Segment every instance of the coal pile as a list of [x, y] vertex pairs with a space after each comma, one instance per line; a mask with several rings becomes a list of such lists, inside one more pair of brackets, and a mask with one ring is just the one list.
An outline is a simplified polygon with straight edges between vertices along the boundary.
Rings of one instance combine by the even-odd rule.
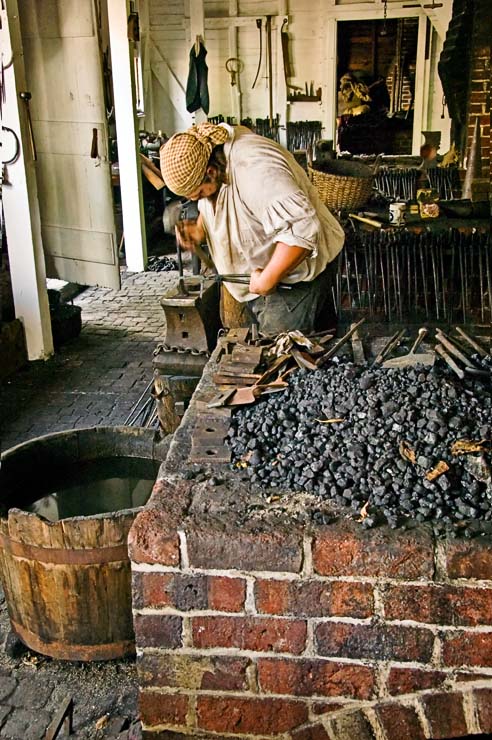
[[[331, 502], [336, 508], [348, 506], [366, 528], [384, 522], [394, 528], [407, 525], [410, 521], [433, 522], [438, 532], [457, 530], [466, 536], [492, 531], [492, 484], [490, 473], [492, 442], [492, 385], [475, 378], [455, 379], [446, 367], [387, 369], [376, 366], [357, 366], [343, 358], [335, 358], [330, 366], [316, 371], [299, 370], [291, 376], [288, 390], [261, 398], [255, 405], [244, 407], [233, 414], [228, 442], [232, 451], [233, 466], [248, 474], [251, 482], [270, 490], [307, 491]], [[458, 450], [455, 443], [461, 440], [479, 442], [480, 451]], [[492, 359], [474, 356], [475, 364], [492, 373]]]

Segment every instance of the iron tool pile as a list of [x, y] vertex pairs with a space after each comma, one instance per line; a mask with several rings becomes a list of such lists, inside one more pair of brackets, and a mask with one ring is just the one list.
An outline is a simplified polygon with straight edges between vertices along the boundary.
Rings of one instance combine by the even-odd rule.
[[[234, 465], [245, 468], [253, 482], [263, 487], [294, 491], [305, 490], [339, 505], [349, 506], [366, 527], [385, 520], [392, 528], [404, 525], [410, 518], [419, 522], [432, 521], [440, 533], [455, 527], [467, 535], [492, 529], [492, 483], [490, 472], [492, 445], [492, 387], [475, 380], [455, 381], [447, 369], [436, 365], [431, 369], [421, 367], [389, 370], [375, 366], [358, 367], [344, 359], [335, 358], [330, 366], [310, 372], [302, 369], [291, 375], [288, 389], [281, 393], [263, 397], [256, 405], [243, 408], [233, 414], [229, 436]], [[458, 440], [474, 440], [481, 451], [473, 454], [470, 447], [454, 445]], [[492, 372], [492, 359], [473, 357], [477, 365]]]

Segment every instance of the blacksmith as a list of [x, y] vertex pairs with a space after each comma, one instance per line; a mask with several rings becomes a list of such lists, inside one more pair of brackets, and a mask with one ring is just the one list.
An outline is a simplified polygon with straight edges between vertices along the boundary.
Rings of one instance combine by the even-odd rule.
[[[327, 316], [333, 313], [333, 262], [343, 245], [344, 233], [338, 222], [321, 201], [317, 191], [302, 168], [288, 151], [275, 142], [255, 134], [245, 127], [203, 123], [171, 137], [160, 151], [161, 169], [165, 183], [175, 194], [199, 201], [199, 217], [196, 223], [181, 223], [178, 237], [182, 247], [188, 249], [206, 241], [219, 274], [251, 275], [249, 285], [228, 284], [228, 289], [236, 300], [247, 305], [261, 332], [269, 336], [295, 329], [308, 333], [326, 326]], [[279, 283], [292, 285], [290, 290], [278, 288]]]

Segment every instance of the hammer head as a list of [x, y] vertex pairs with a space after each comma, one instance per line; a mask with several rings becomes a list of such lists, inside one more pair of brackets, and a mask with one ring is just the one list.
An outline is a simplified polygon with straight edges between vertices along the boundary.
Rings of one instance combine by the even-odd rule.
[[27, 91], [24, 91], [19, 93], [19, 97], [23, 100], [28, 102], [32, 98], [32, 94], [31, 93]]

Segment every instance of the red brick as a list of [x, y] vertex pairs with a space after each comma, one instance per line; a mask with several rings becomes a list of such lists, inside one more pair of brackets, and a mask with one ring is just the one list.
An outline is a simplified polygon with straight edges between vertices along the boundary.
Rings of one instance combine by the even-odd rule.
[[371, 668], [355, 664], [343, 664], [329, 661], [302, 659], [298, 660], [286, 659], [258, 659], [258, 677], [260, 689], [266, 693], [287, 694], [302, 696], [322, 696], [345, 697], [364, 700], [370, 699], [374, 692], [375, 684], [374, 674]]
[[133, 606], [138, 609], [149, 606], [156, 607], [163, 607], [172, 605], [172, 600], [170, 592], [170, 588], [174, 575], [169, 573], [148, 573], [134, 572], [132, 578], [132, 598]]
[[322, 725], [318, 723], [312, 724], [305, 728], [298, 730], [294, 730], [291, 734], [292, 740], [329, 740], [329, 737], [326, 731]]
[[208, 616], [192, 618], [192, 625], [193, 645], [198, 648], [227, 647], [264, 652], [283, 652], [299, 654], [304, 650], [306, 639], [306, 621], [296, 620], [254, 617], [237, 617]]
[[281, 699], [253, 699], [237, 697], [232, 698], [217, 696], [199, 696], [197, 700], [197, 728], [229, 733], [261, 735], [282, 733], [293, 729], [307, 721], [308, 717], [307, 707], [304, 703]]
[[130, 558], [133, 562], [154, 563], [171, 566], [178, 566], [180, 561], [179, 539], [177, 533], [182, 520], [191, 502], [192, 482], [176, 477], [169, 476], [165, 479], [159, 478], [154, 485], [152, 496], [152, 506], [148, 505], [136, 518], [129, 533], [128, 542]]
[[390, 670], [387, 681], [388, 692], [392, 695], [400, 695], [428, 689], [439, 688], [448, 677], [447, 673], [433, 670], [427, 671], [420, 669], [392, 667]]
[[236, 569], [244, 571], [275, 571], [300, 572], [302, 565], [302, 537], [298, 535], [284, 534], [280, 532], [263, 532], [255, 533], [236, 531], [191, 530], [187, 535], [189, 559], [191, 567], [210, 569]]
[[492, 581], [492, 541], [488, 536], [484, 541], [483, 539], [466, 542], [458, 540], [449, 540], [446, 549], [447, 575], [451, 578], [468, 578], [486, 580]]
[[258, 611], [270, 614], [280, 614], [311, 617], [324, 616], [345, 616], [360, 618], [371, 616], [373, 612], [373, 588], [368, 584], [341, 582], [324, 582], [316, 580], [302, 581], [273, 580], [259, 579], [255, 585], [255, 598]]
[[207, 690], [237, 691], [248, 690], [249, 686], [246, 670], [251, 662], [248, 658], [243, 658], [224, 656], [193, 656], [176, 653], [160, 655], [146, 652], [137, 658], [137, 664], [140, 686], [170, 687], [194, 690], [198, 689]]
[[136, 641], [137, 647], [153, 647], [172, 648], [181, 647], [182, 643], [182, 619], [177, 616], [149, 615], [139, 615], [137, 614], [134, 619]]
[[152, 691], [142, 691], [139, 697], [139, 704], [140, 718], [143, 724], [149, 727], [166, 723], [171, 723], [175, 725], [182, 725], [184, 730], [186, 724], [186, 717], [188, 710], [189, 697], [175, 694], [163, 694]]
[[411, 740], [425, 740], [425, 735], [415, 708], [411, 706], [405, 706], [394, 703], [390, 703], [376, 706], [375, 711], [385, 733], [386, 740], [400, 740], [403, 738], [411, 738]]
[[311, 706], [311, 710], [312, 714], [317, 715], [321, 715], [326, 714], [337, 711], [340, 709], [346, 708], [346, 705], [333, 702], [314, 702]]
[[[480, 688], [474, 690], [473, 694], [475, 702], [480, 729], [482, 733], [492, 733], [492, 688]], [[490, 676], [488, 680], [492, 680]]]
[[396, 532], [387, 528], [368, 531], [347, 524], [326, 528], [315, 538], [313, 553], [313, 564], [316, 572], [322, 575], [333, 576], [380, 576], [411, 579], [432, 578], [434, 570], [434, 561], [432, 540], [429, 532], [421, 528], [410, 533], [400, 531]]
[[431, 659], [434, 637], [431, 631], [425, 629], [405, 626], [371, 625], [360, 625], [330, 622], [319, 624], [315, 632], [315, 637], [318, 653], [323, 656], [356, 659], [415, 661], [426, 663]]
[[458, 633], [454, 632], [444, 636], [442, 649], [443, 661], [446, 666], [473, 666], [492, 667], [492, 632], [482, 633], [476, 633], [463, 631]]
[[482, 673], [475, 671], [456, 671], [458, 672], [453, 671], [453, 676], [456, 683], [465, 682], [474, 682], [487, 680], [488, 681], [492, 681], [492, 677], [490, 674]]
[[206, 609], [211, 609], [223, 611], [240, 611], [244, 604], [246, 589], [246, 583], [244, 579], [219, 577], [200, 575], [187, 575], [179, 573], [138, 573], [133, 574], [133, 603], [136, 608], [151, 607], [157, 608], [170, 607], [184, 611]]
[[384, 594], [384, 608], [385, 618], [391, 620], [402, 620], [406, 619], [433, 624], [474, 626], [492, 624], [492, 589], [439, 586], [397, 586], [388, 586]]
[[246, 596], [246, 583], [245, 579], [224, 577], [208, 577], [208, 596], [209, 608], [214, 610], [232, 612], [238, 612], [243, 609]]
[[440, 740], [441, 738], [462, 737], [468, 734], [468, 730], [463, 707], [463, 695], [459, 692], [447, 692], [447, 693], [424, 695], [421, 699], [421, 703], [424, 709], [427, 720], [429, 724], [433, 740]]

